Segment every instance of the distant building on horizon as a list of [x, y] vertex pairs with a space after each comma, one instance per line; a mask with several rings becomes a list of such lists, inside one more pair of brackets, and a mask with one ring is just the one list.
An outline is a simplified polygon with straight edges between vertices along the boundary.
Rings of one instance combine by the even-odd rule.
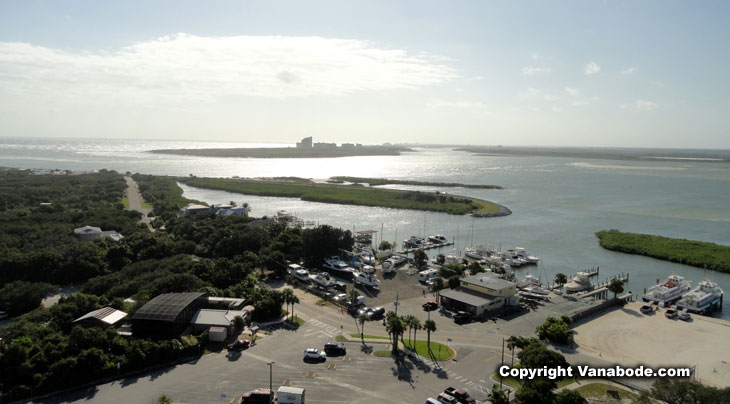
[[301, 140], [301, 141], [296, 143], [296, 148], [301, 149], [308, 149], [313, 147], [313, 143], [311, 135], [310, 137], [306, 137]]

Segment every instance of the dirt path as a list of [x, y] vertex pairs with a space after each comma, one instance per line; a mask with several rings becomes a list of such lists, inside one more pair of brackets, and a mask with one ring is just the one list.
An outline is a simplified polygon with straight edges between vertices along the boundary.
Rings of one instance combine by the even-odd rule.
[[145, 223], [151, 231], [154, 231], [150, 223], [150, 218], [146, 215], [153, 210], [150, 208], [144, 208], [142, 205], [142, 196], [140, 195], [138, 186], [134, 180], [128, 176], [124, 176], [127, 183], [127, 196], [129, 203], [128, 210], [134, 210], [142, 213], [142, 218], [140, 221], [141, 223]]

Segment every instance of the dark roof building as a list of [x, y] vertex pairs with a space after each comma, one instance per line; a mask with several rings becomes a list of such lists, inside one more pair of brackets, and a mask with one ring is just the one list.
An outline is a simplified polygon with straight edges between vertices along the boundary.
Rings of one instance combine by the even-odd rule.
[[184, 293], [172, 293], [159, 295], [151, 300], [137, 311], [132, 318], [134, 332], [138, 334], [171, 335], [176, 335], [182, 332], [189, 324], [195, 313], [203, 307], [207, 301], [207, 294], [202, 292], [186, 292]]

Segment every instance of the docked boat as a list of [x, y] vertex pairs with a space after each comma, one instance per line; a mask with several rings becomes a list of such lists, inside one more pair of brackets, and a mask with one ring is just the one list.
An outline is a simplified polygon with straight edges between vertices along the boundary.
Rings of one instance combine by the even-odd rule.
[[564, 285], [565, 291], [569, 293], [573, 293], [591, 289], [592, 287], [590, 280], [590, 274], [585, 272], [577, 272], [576, 276], [569, 282]]
[[404, 248], [423, 248], [426, 241], [422, 238], [417, 236], [411, 236], [410, 238], [403, 241], [403, 244]]
[[439, 234], [437, 235], [432, 235], [427, 237], [428, 242], [435, 244], [444, 244], [448, 242], [447, 238], [444, 236]]
[[709, 280], [702, 280], [698, 286], [680, 298], [677, 304], [678, 307], [693, 313], [703, 314], [710, 313], [716, 310], [722, 310], [722, 305], [724, 292], [716, 283]]
[[346, 262], [342, 261], [339, 257], [334, 256], [326, 260], [323, 266], [323, 268], [327, 269], [332, 275], [348, 278], [352, 278], [355, 269], [349, 266]]
[[522, 290], [529, 293], [543, 295], [547, 295], [551, 292], [539, 286], [531, 284], [520, 288]]
[[523, 288], [534, 285], [535, 286], [540, 286], [539, 278], [538, 277], [528, 273], [523, 280], [519, 280], [515, 283], [517, 283], [517, 287]]
[[370, 265], [364, 265], [360, 267], [360, 272], [363, 272], [367, 274], [374, 274], [376, 271], [374, 266]]
[[358, 271], [354, 273], [354, 282], [357, 284], [361, 284], [370, 287], [378, 287], [380, 282], [374, 275], [365, 273], [365, 272]]
[[661, 305], [672, 304], [684, 295], [691, 290], [691, 282], [683, 277], [674, 274], [669, 276], [665, 282], [660, 284], [655, 285], [649, 288], [642, 298], [644, 302], [656, 302]]
[[514, 252], [517, 256], [527, 261], [527, 263], [533, 264], [537, 264], [539, 262], [539, 258], [540, 257], [527, 254], [524, 248], [522, 247], [515, 247]]
[[408, 261], [408, 258], [404, 256], [400, 255], [394, 255], [389, 258], [385, 261], [392, 263], [391, 264], [394, 268], [400, 266], [404, 264]]
[[325, 273], [320, 273], [316, 275], [310, 275], [310, 280], [311, 278], [312, 282], [320, 286], [327, 288], [329, 288], [335, 285], [335, 281], [329, 274]]
[[376, 257], [370, 249], [364, 249], [359, 252], [359, 258], [362, 263], [368, 265], [375, 265], [376, 261]]
[[307, 282], [311, 281], [309, 271], [297, 264], [291, 264], [288, 266], [291, 276], [295, 279], [302, 282]]

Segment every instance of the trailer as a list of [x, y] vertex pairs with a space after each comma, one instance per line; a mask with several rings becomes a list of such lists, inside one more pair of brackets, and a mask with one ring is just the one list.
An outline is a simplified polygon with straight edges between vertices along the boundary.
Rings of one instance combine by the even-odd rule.
[[277, 389], [276, 394], [277, 402], [280, 404], [305, 404], [305, 389], [301, 388], [292, 387], [286, 386], [281, 386]]

